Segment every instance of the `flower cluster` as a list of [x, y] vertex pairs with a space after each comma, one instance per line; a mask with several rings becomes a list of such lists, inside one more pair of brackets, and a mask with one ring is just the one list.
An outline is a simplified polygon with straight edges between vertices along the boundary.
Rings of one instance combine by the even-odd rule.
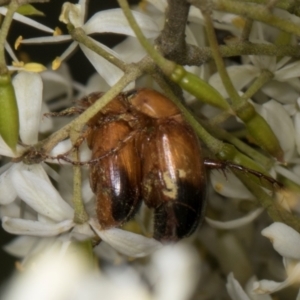
[[[70, 166], [61, 159], [73, 151], [73, 132], [67, 117], [51, 118], [44, 115], [52, 111], [59, 111], [72, 105], [72, 101], [97, 91], [126, 90], [143, 86], [156, 89], [163, 80], [161, 74], [154, 75], [145, 49], [120, 8], [98, 11], [86, 21], [87, 0], [79, 0], [77, 4], [63, 3], [59, 20], [68, 26], [71, 34], [63, 35], [16, 12], [13, 19], [53, 35], [18, 40], [18, 44], [36, 44], [72, 41], [59, 57], [53, 58], [52, 71], [37, 65], [20, 63], [8, 43], [3, 45], [15, 63], [6, 68], [14, 73], [12, 81], [19, 112], [19, 141], [15, 149], [11, 148], [0, 135], [0, 156], [8, 158], [0, 169], [0, 214], [4, 230], [19, 237], [4, 247], [7, 252], [22, 259], [19, 269], [26, 270], [14, 278], [3, 295], [5, 300], [26, 298], [35, 299], [97, 299], [102, 298], [119, 299], [125, 296], [131, 299], [189, 299], [195, 296], [200, 299], [272, 299], [272, 292], [279, 299], [300, 299], [300, 234], [295, 230], [300, 228], [297, 223], [300, 210], [300, 78], [300, 62], [290, 55], [272, 55], [262, 50], [279, 43], [280, 38], [287, 39], [290, 47], [299, 46], [296, 36], [255, 21], [252, 25], [247, 42], [228, 42], [227, 51], [233, 53], [241, 46], [257, 45], [258, 54], [240, 55], [239, 60], [226, 59], [225, 69], [238, 95], [264, 119], [276, 138], [283, 153], [281, 161], [271, 159], [265, 150], [258, 150], [260, 145], [246, 133], [239, 117], [240, 107], [230, 115], [211, 105], [199, 103], [188, 90], [183, 92], [187, 104], [203, 119], [211, 121], [207, 127], [210, 134], [231, 143], [262, 166], [269, 168], [258, 179], [257, 188], [273, 200], [278, 217], [273, 223], [263, 208], [257, 205], [257, 195], [239, 179], [238, 173], [226, 169], [209, 171], [208, 206], [204, 224], [190, 237], [174, 245], [163, 245], [151, 237], [152, 215], [148, 208], [142, 206], [134, 219], [120, 228], [103, 229], [98, 223], [95, 211], [95, 198], [90, 186], [86, 166], [82, 167], [81, 197], [76, 200], [72, 181], [77, 164]], [[147, 0], [132, 9], [132, 14], [146, 39], [153, 46], [168, 22], [167, 14], [172, 1], [160, 0]], [[205, 36], [207, 16], [194, 6], [190, 6], [185, 29], [185, 41], [190, 49], [206, 52], [209, 45]], [[212, 24], [218, 32], [226, 32], [236, 37], [244, 35], [249, 21], [219, 9], [212, 13]], [[85, 55], [96, 71], [84, 85], [73, 80], [66, 62], [69, 55], [77, 49]], [[226, 100], [231, 103], [230, 90], [219, 73], [207, 63], [200, 66], [184, 66], [193, 74], [208, 82]], [[111, 49], [89, 35], [108, 33], [125, 35], [126, 39]], [[276, 17], [299, 24], [299, 18], [279, 8], [273, 8]], [[69, 130], [46, 154], [42, 152], [43, 146], [65, 128]], [[128, 75], [129, 67], [143, 70], [138, 75], [119, 87], [120, 82]], [[88, 161], [91, 153], [84, 141], [80, 148], [80, 161]], [[278, 189], [275, 181], [265, 183], [268, 173], [285, 185], [286, 189]], [[86, 41], [74, 41], [72, 35], [78, 28]], [[95, 257], [101, 262], [101, 273], [95, 265]], [[9, 8], [1, 7], [0, 14], [7, 15]], [[252, 180], [249, 170], [244, 168], [243, 172]], [[39, 137], [46, 134], [50, 136], [45, 141]], [[218, 121], [224, 123], [217, 128]]]

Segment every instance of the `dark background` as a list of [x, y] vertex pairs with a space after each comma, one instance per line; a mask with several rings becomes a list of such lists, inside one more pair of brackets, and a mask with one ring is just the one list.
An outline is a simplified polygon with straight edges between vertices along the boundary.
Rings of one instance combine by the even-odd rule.
[[[18, 51], [17, 56], [25, 52], [29, 57], [33, 58], [35, 62], [39, 62], [45, 65], [49, 64], [67, 48], [70, 43], [64, 43], [56, 44], [32, 45], [22, 45]], [[58, 27], [62, 30], [64, 34], [67, 34], [66, 26], [58, 20], [61, 10], [61, 6], [66, 1], [58, 0], [53, 0], [48, 3], [42, 4], [35, 4], [34, 6], [45, 13], [46, 17], [37, 17], [32, 18], [52, 28]], [[68, 58], [68, 64], [71, 70], [71, 73], [74, 79], [85, 84], [89, 76], [95, 72], [94, 68], [92, 66], [82, 53], [77, 49], [76, 53], [73, 53], [71, 57]], [[10, 277], [14, 269], [15, 263], [18, 259], [9, 255], [2, 250], [2, 246], [15, 237], [7, 233], [0, 226], [0, 241], [1, 245], [0, 250], [0, 285]], [[35, 29], [18, 22], [14, 21], [9, 34], [8, 41], [12, 47], [17, 37], [21, 35], [25, 38], [34, 37], [45, 36], [46, 33]], [[95, 0], [89, 0], [87, 19], [91, 17], [97, 11], [118, 7], [117, 1], [113, 0], [107, 0], [103, 1]], [[109, 47], [116, 45], [124, 39], [125, 36], [108, 34], [100, 34], [93, 37]], [[128, 1], [131, 4], [137, 4], [139, 0]], [[11, 59], [7, 56], [7, 63], [11, 65]], [[77, 3], [77, 1], [68, 0], [70, 1], [68, 2]]]

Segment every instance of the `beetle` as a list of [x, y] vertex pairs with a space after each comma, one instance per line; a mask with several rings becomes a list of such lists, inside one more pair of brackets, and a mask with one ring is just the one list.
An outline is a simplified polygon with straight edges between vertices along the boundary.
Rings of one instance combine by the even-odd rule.
[[[103, 110], [98, 113], [87, 123], [88, 129], [86, 136], [88, 146], [92, 151], [92, 156], [91, 161], [96, 160], [94, 163], [90, 163], [90, 185], [92, 190], [96, 196], [96, 209], [98, 221], [103, 228], [107, 228], [119, 226], [131, 218], [138, 208], [141, 202], [141, 195], [139, 187], [139, 183], [141, 179], [141, 174], [140, 159], [136, 159], [139, 155], [136, 143], [136, 139], [132, 139], [125, 142], [124, 140], [129, 137], [132, 132], [132, 127], [129, 121], [132, 117], [128, 111], [128, 107], [121, 94], [108, 104]], [[79, 105], [84, 109], [91, 105], [97, 99], [103, 94], [99, 93], [93, 93], [79, 101]], [[123, 146], [117, 151], [112, 152], [121, 140]], [[100, 160], [96, 158], [104, 157]], [[110, 153], [109, 156], [104, 154]]]
[[[105, 229], [122, 225], [135, 215], [142, 201], [150, 208], [154, 210], [154, 222], [153, 237], [162, 242], [174, 242], [191, 235], [195, 230], [203, 218], [206, 201], [206, 195], [207, 179], [205, 166], [212, 168], [226, 169], [227, 167], [250, 173], [260, 178], [264, 178], [274, 185], [278, 181], [258, 172], [232, 163], [204, 159], [198, 138], [192, 127], [186, 122], [177, 106], [168, 98], [154, 90], [143, 88], [121, 93], [110, 102], [87, 123], [87, 130], [85, 136], [88, 145], [92, 152], [92, 157], [90, 161], [90, 185], [96, 196], [96, 210], [99, 223]], [[103, 93], [93, 93], [79, 101], [79, 113], [92, 105]], [[62, 155], [61, 159], [70, 160]]]
[[140, 89], [133, 93], [128, 99], [133, 108], [149, 118], [149, 122], [145, 131], [141, 133], [142, 137], [140, 148], [142, 164], [142, 177], [141, 188], [143, 200], [147, 206], [154, 209], [154, 238], [160, 241], [176, 241], [192, 234], [197, 227], [203, 216], [206, 194], [206, 173], [204, 168], [202, 151], [197, 137], [190, 125], [186, 122], [175, 104], [170, 100], [161, 94], [153, 90], [145, 89]]
[[[86, 136], [87, 143], [92, 152], [90, 167], [90, 185], [96, 196], [96, 208], [98, 220], [103, 229], [122, 225], [135, 214], [142, 201], [150, 208], [154, 209], [154, 238], [160, 241], [176, 241], [191, 234], [197, 227], [203, 215], [206, 191], [206, 174], [203, 162], [203, 157], [198, 139], [192, 128], [183, 118], [179, 110], [173, 102], [156, 91], [145, 88], [119, 94], [87, 123], [88, 128]], [[95, 93], [79, 100], [79, 105], [83, 110], [93, 104], [102, 94]]]

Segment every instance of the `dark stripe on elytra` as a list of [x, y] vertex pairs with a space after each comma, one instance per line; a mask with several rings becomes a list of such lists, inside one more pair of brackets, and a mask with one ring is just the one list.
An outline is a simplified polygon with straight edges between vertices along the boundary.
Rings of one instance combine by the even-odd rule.
[[155, 209], [154, 218], [154, 238], [160, 241], [175, 241], [190, 235], [194, 232], [202, 219], [206, 201], [206, 193], [205, 184], [199, 183], [199, 186], [194, 186], [184, 179], [179, 181], [177, 199], [166, 202]]
[[117, 194], [117, 188], [114, 188], [118, 182], [112, 182], [112, 187], [110, 188], [111, 206], [112, 216], [115, 220], [119, 222], [123, 222], [129, 220], [135, 214], [139, 207], [141, 203], [141, 199], [140, 192], [137, 186], [129, 180], [129, 177], [125, 169], [126, 168], [119, 167], [119, 173], [121, 177], [120, 180], [121, 184], [120, 188], [120, 192], [121, 193]]

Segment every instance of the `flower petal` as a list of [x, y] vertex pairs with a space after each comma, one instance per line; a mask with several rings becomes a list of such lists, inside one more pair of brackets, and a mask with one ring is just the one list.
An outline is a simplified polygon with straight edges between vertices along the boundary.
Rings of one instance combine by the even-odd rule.
[[275, 101], [271, 100], [261, 106], [255, 104], [255, 109], [262, 115], [269, 125], [273, 131], [279, 141], [280, 145], [284, 152], [284, 157], [286, 161], [289, 161], [294, 154], [295, 148], [295, 142], [294, 138], [295, 134], [295, 131], [292, 120], [282, 105]]
[[[60, 56], [60, 60], [62, 61], [66, 59], [69, 55], [71, 55], [72, 52], [75, 51], [76, 47], [77, 49], [78, 44], [79, 43], [75, 41], [71, 43], [67, 48]], [[57, 67], [53, 68], [56, 69], [56, 68]]]
[[141, 257], [146, 256], [158, 249], [162, 247], [162, 244], [155, 240], [151, 238], [147, 238], [141, 235], [130, 232], [116, 228], [112, 228], [107, 230], [101, 230], [99, 224], [98, 225], [94, 219], [89, 222], [97, 234], [100, 238], [118, 251], [128, 256], [133, 257]]
[[267, 69], [268, 70], [272, 72], [275, 72], [276, 68], [276, 58], [271, 56], [259, 55], [249, 55], [249, 57], [253, 64], [261, 70]]
[[72, 39], [70, 35], [58, 35], [56, 36], [38, 37], [34, 38], [24, 39], [19, 42], [22, 44], [35, 44], [52, 43], [56, 43], [68, 41], [71, 41]]
[[[115, 46], [113, 49], [122, 59], [124, 61], [128, 63], [141, 61], [140, 60], [147, 54], [145, 50], [138, 40], [134, 37], [127, 37], [124, 41]], [[134, 49], [134, 51], [131, 50]]]
[[[97, 73], [93, 73], [95, 74], [91, 75], [87, 82], [87, 83], [83, 90], [84, 94], [81, 96], [87, 95], [93, 92], [104, 91], [110, 90], [109, 89], [110, 87], [103, 78]], [[79, 96], [78, 98], [80, 98]]]
[[20, 163], [18, 169], [19, 170], [23, 170], [30, 171], [31, 173], [36, 175], [36, 176], [45, 180], [50, 184], [51, 184], [51, 182], [47, 174], [41, 164], [37, 164], [27, 165], [23, 163]]
[[[73, 147], [71, 142], [70, 139], [69, 139], [62, 141], [57, 144], [52, 150], [50, 153], [51, 156], [56, 157], [59, 155], [66, 153], [72, 149], [72, 147]], [[68, 163], [62, 160], [54, 159], [48, 159], [46, 160], [50, 162], [63, 163]]]
[[0, 203], [1, 205], [5, 205], [9, 204], [15, 200], [17, 196], [17, 194], [13, 186], [11, 179], [11, 169], [6, 170], [6, 171], [1, 174], [1, 168], [0, 171]]
[[271, 296], [267, 294], [263, 295], [259, 295], [253, 292], [253, 285], [257, 280], [256, 276], [252, 276], [248, 281], [245, 287], [245, 290], [247, 294], [250, 298], [252, 300], [273, 300], [273, 298]]
[[73, 215], [73, 210], [61, 197], [55, 188], [46, 180], [28, 171], [22, 171], [16, 170], [12, 175], [12, 180], [15, 188], [20, 198], [24, 201], [31, 207], [40, 214], [53, 220], [58, 221], [62, 221], [66, 219], [72, 219]]
[[264, 93], [271, 98], [276, 100], [284, 104], [286, 104], [295, 103], [298, 97], [299, 97], [299, 93], [292, 87], [289, 84], [272, 80], [263, 86], [262, 89], [263, 93]]
[[275, 78], [276, 80], [284, 82], [287, 81], [292, 78], [299, 77], [300, 75], [300, 61], [296, 61], [287, 65], [279, 70], [275, 72]]
[[297, 231], [285, 224], [280, 222], [276, 222], [262, 230], [261, 234], [266, 237], [269, 238], [272, 243], [274, 248], [278, 253], [284, 257], [300, 260], [300, 251], [299, 253], [300, 245], [300, 235]]
[[253, 291], [258, 294], [268, 294], [276, 292], [291, 285], [295, 283], [299, 285], [300, 271], [300, 263], [295, 263], [295, 261], [287, 259], [285, 259], [285, 260], [288, 265], [286, 269], [288, 275], [287, 279], [281, 282], [278, 282], [270, 280], [263, 280], [256, 282], [253, 283]]
[[29, 252], [29, 251], [33, 249], [36, 244], [39, 240], [39, 238], [31, 236], [20, 236], [11, 241], [10, 243], [5, 245], [3, 248], [6, 252], [14, 256], [19, 257], [21, 258], [26, 256]]
[[69, 101], [63, 104], [64, 106], [55, 106], [57, 107], [50, 106], [51, 110], [55, 110], [61, 109], [68, 104], [69, 105], [73, 95], [72, 78], [68, 66], [63, 62], [58, 70], [54, 71], [47, 71], [40, 73], [43, 80], [44, 86], [43, 90], [44, 94], [44, 101], [48, 101], [60, 97], [65, 94], [66, 94], [65, 98], [59, 100], [59, 102]]
[[284, 288], [290, 285], [290, 283], [286, 280], [282, 282], [277, 282], [270, 280], [263, 280], [255, 282], [254, 281], [253, 287], [253, 291], [258, 294], [269, 294], [275, 292]]
[[233, 273], [232, 272], [227, 276], [227, 280], [226, 287], [227, 291], [232, 300], [250, 300], [250, 299], [244, 291], [239, 283], [234, 277]]
[[[231, 66], [226, 68], [231, 79], [233, 84], [237, 91], [239, 91], [252, 81], [259, 74], [260, 70], [257, 68], [251, 65], [245, 65], [241, 66]], [[209, 80], [209, 84], [213, 86], [223, 97], [228, 97], [228, 95], [220, 77], [219, 73], [216, 73], [211, 76]]]
[[151, 260], [154, 278], [161, 278], [156, 283], [154, 287], [155, 295], [152, 299], [171, 299], [175, 300], [190, 299], [194, 292], [196, 286], [197, 286], [200, 273], [199, 270], [200, 266], [199, 261], [199, 257], [195, 249], [188, 245], [178, 243], [180, 244], [165, 246], [154, 253]]
[[19, 110], [20, 130], [20, 135], [21, 139], [24, 143], [29, 145], [38, 142], [38, 133], [41, 115], [41, 111], [42, 93], [43, 86], [41, 78], [39, 74], [27, 72], [21, 72], [13, 78], [13, 83], [17, 100]]
[[24, 272], [18, 272], [8, 286], [2, 299], [8, 300], [39, 299], [49, 300], [68, 299], [102, 299], [97, 297], [97, 294], [93, 294], [93, 297], [82, 297], [83, 293], [81, 289], [86, 291], [91, 289], [88, 279], [98, 278], [90, 269], [88, 263], [87, 256], [76, 248], [75, 252], [73, 246], [69, 244], [56, 242], [49, 249], [45, 249], [36, 255], [30, 258], [32, 263], [28, 263], [25, 267]]
[[53, 120], [52, 118], [48, 118], [44, 116], [45, 114], [50, 113], [50, 111], [47, 105], [43, 102], [42, 101], [41, 114], [40, 125], [39, 132], [42, 133], [50, 132], [53, 128]]
[[[99, 12], [93, 15], [83, 26], [84, 31], [88, 34], [109, 32], [133, 36], [135, 35], [121, 9], [117, 8]], [[146, 37], [149, 38], [155, 37], [159, 34], [159, 30], [157, 24], [148, 16], [144, 14], [134, 11], [132, 12], [136, 21]]]
[[83, 241], [89, 239], [91, 239], [95, 237], [95, 234], [91, 227], [88, 223], [83, 223], [85, 224], [78, 224], [74, 226], [70, 235], [72, 241], [74, 238], [79, 241]]
[[[13, 19], [28, 25], [38, 29], [46, 32], [53, 33], [54, 31], [54, 30], [46, 26], [31, 19], [20, 14], [15, 12], [13, 16]], [[2, 15], [6, 15], [7, 11], [7, 8], [2, 6], [1, 8], [0, 6], [0, 12]]]
[[288, 270], [287, 269], [288, 276], [286, 280], [282, 282], [277, 282], [269, 280], [263, 280], [256, 282], [254, 282], [253, 287], [253, 291], [258, 294], [268, 294], [273, 293], [291, 285], [295, 283], [299, 284], [300, 272], [300, 263], [297, 263], [292, 269]]
[[5, 230], [10, 233], [20, 235], [26, 235], [46, 237], [59, 235], [64, 232], [69, 231], [74, 225], [73, 220], [66, 220], [59, 223], [52, 224], [48, 223], [44, 223], [37, 221], [20, 219], [16, 218], [3, 217], [2, 221], [2, 225]]
[[[122, 71], [114, 65], [109, 62], [105, 59], [83, 45], [80, 45], [80, 47], [84, 53], [96, 70], [104, 79], [110, 86], [112, 86], [123, 76], [124, 72]], [[104, 45], [98, 42], [96, 42], [99, 46], [103, 48], [107, 51], [118, 57], [119, 56], [115, 52]]]
[[62, 10], [58, 20], [65, 24], [71, 24], [76, 28], [81, 27], [83, 24], [84, 19], [82, 14], [80, 13], [82, 12], [81, 10], [82, 6], [78, 4], [73, 4], [69, 2], [65, 2], [62, 6]]
[[9, 204], [15, 200], [17, 196], [17, 193], [12, 182], [11, 177], [15, 169], [16, 170], [26, 170], [30, 171], [34, 173], [38, 176], [43, 178], [49, 181], [50, 184], [50, 182], [48, 177], [41, 165], [37, 164], [38, 165], [32, 164], [34, 165], [26, 165], [22, 163], [18, 163], [14, 164], [10, 164], [3, 166], [0, 170], [0, 204], [4, 205], [8, 205]]
[[214, 228], [219, 229], [234, 229], [239, 228], [250, 223], [254, 220], [262, 213], [264, 209], [263, 208], [259, 208], [251, 212], [245, 216], [241, 218], [236, 219], [231, 221], [222, 222], [213, 220], [207, 217], [205, 218], [209, 225]]
[[300, 185], [300, 177], [292, 171], [279, 165], [275, 165], [274, 169], [275, 169], [276, 172], [282, 175], [292, 181]]
[[[123, 76], [124, 72], [122, 71], [114, 65], [109, 62], [105, 59], [83, 45], [80, 45], [80, 47], [84, 53], [96, 70], [104, 79], [108, 84], [108, 85], [112, 86]], [[113, 55], [117, 57], [119, 57], [119, 55], [114, 51], [102, 44], [96, 41], [94, 41], [94, 42], [107, 51]], [[132, 84], [130, 84], [131, 88], [133, 88]]]
[[231, 172], [226, 172], [226, 176], [221, 172], [217, 170], [212, 170], [210, 174], [211, 183], [216, 192], [226, 197], [234, 198], [239, 199], [255, 199], [255, 198], [250, 192], [235, 175]]
[[166, 1], [156, 0], [147, 0], [147, 3], [152, 4], [158, 11], [163, 12], [165, 11], [167, 7], [167, 3]]

